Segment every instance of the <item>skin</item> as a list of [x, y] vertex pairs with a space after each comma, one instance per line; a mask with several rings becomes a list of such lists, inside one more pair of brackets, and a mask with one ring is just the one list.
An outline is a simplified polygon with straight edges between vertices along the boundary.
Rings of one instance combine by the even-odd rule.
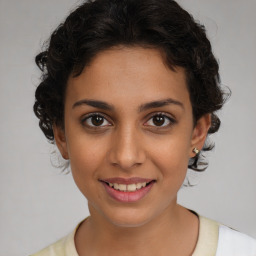
[[[166, 66], [159, 50], [136, 47], [116, 47], [99, 53], [78, 77], [70, 77], [67, 88], [65, 102], [65, 129], [54, 125], [54, 134], [56, 143], [63, 157], [70, 160], [73, 177], [79, 189], [87, 199], [90, 213], [90, 217], [80, 225], [76, 233], [75, 240], [77, 251], [81, 255], [191, 255], [196, 245], [198, 234], [198, 218], [188, 210], [177, 204], [177, 194], [185, 178], [189, 159], [194, 156], [193, 147], [202, 148], [210, 125], [210, 115], [205, 115], [193, 126], [192, 108], [186, 83], [185, 71], [181, 68], [175, 66], [175, 72]], [[156, 180], [150, 192], [143, 198], [135, 202], [125, 203], [116, 201], [108, 195], [99, 179], [104, 179], [114, 177], [142, 177]], [[163, 106], [143, 108], [141, 106], [151, 102], [166, 100], [171, 99], [176, 103], [170, 103]], [[112, 109], [103, 109], [99, 106], [90, 106], [83, 100], [95, 100], [104, 102], [111, 105]], [[103, 122], [100, 126], [93, 126], [92, 119], [87, 115], [91, 113], [97, 113], [104, 117]], [[163, 125], [158, 125], [154, 116], [161, 114], [164, 121]]]

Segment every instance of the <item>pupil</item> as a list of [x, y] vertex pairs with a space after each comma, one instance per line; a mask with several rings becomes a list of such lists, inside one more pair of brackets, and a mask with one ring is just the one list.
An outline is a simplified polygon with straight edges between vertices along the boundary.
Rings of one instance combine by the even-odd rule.
[[103, 117], [99, 116], [92, 116], [92, 120], [91, 120], [93, 125], [98, 126], [102, 124], [104, 120]]
[[165, 120], [163, 116], [155, 116], [153, 119], [153, 123], [157, 126], [159, 126], [163, 125]]

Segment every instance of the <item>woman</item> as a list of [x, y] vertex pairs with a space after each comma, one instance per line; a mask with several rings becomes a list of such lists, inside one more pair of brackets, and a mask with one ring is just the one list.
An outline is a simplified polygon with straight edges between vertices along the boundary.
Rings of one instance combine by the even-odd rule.
[[35, 255], [180, 255], [256, 255], [256, 242], [252, 238], [203, 217], [177, 204], [177, 194], [185, 178], [188, 167], [196, 171], [203, 171], [206, 167], [200, 152], [210, 150], [211, 146], [205, 143], [207, 136], [218, 131], [220, 122], [215, 112], [221, 108], [224, 102], [224, 95], [219, 84], [218, 64], [213, 54], [203, 27], [195, 22], [192, 17], [175, 2], [170, 0], [128, 0], [124, 1], [112, 0], [98, 0], [85, 3], [70, 14], [64, 23], [60, 25], [52, 35], [47, 49], [36, 57], [36, 62], [43, 72], [42, 81], [37, 89], [34, 110], [40, 121], [40, 126], [46, 137], [57, 145], [64, 159], [69, 160], [74, 179], [82, 194], [87, 198], [90, 215], [69, 235]]

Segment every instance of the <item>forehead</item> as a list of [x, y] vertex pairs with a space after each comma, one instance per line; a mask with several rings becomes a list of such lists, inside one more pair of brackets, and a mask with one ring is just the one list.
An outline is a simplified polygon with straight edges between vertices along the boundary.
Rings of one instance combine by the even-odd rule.
[[167, 98], [173, 98], [180, 101], [185, 101], [189, 100], [189, 96], [187, 88], [185, 70], [179, 67], [175, 67], [175, 70], [171, 70], [166, 64], [160, 50], [137, 47], [117, 47], [99, 53], [83, 71], [78, 77], [71, 77], [68, 82], [66, 98], [76, 101], [86, 98], [90, 98], [105, 101], [116, 102], [120, 104], [136, 104], [143, 101], [152, 101]]

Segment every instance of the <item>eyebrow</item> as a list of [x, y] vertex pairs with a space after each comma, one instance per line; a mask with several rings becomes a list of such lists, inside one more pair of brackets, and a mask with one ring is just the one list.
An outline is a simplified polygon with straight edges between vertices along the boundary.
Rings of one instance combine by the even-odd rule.
[[174, 104], [175, 105], [179, 106], [184, 109], [184, 105], [180, 102], [176, 100], [169, 98], [161, 100], [160, 100], [147, 103], [143, 104], [139, 107], [139, 112], [140, 112], [153, 108], [157, 108], [165, 106]]
[[[143, 104], [138, 108], [138, 112], [142, 112], [148, 110], [148, 109], [157, 108], [173, 104], [179, 106], [184, 109], [184, 105], [180, 102], [176, 100], [170, 98], [166, 98], [168, 99], [159, 100]], [[82, 105], [86, 105], [90, 106], [104, 110], [110, 111], [114, 111], [114, 106], [107, 103], [103, 101], [94, 100], [88, 99], [84, 99], [74, 103], [74, 105], [72, 107], [73, 109], [77, 107]]]
[[84, 100], [81, 100], [75, 103], [72, 107], [73, 108], [83, 105], [86, 105], [101, 109], [111, 111], [115, 110], [113, 109], [115, 108], [111, 105], [105, 102], [96, 100], [82, 99]]

